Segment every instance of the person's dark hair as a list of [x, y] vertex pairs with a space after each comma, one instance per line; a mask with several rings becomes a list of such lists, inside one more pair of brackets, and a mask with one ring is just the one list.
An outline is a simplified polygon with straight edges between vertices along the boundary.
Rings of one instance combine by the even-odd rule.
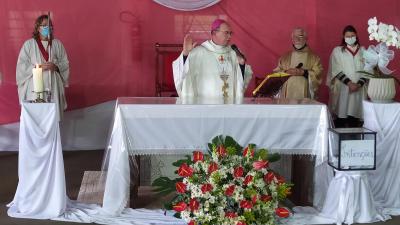
[[[38, 39], [40, 35], [39, 30], [40, 25], [42, 24], [43, 20], [48, 19], [48, 15], [40, 15], [35, 21], [34, 28], [34, 32], [33, 30], [32, 36], [34, 39]], [[53, 25], [51, 20], [49, 20], [50, 32], [50, 38], [52, 41], [53, 37], [53, 31], [54, 33]]]
[[350, 25], [348, 25], [343, 29], [342, 36], [342, 40], [341, 44], [343, 51], [347, 45], [345, 41], [345, 37], [344, 36], [346, 32], [354, 32], [356, 35], [356, 40], [355, 45], [359, 45], [359, 39], [357, 33], [357, 32], [354, 26]]

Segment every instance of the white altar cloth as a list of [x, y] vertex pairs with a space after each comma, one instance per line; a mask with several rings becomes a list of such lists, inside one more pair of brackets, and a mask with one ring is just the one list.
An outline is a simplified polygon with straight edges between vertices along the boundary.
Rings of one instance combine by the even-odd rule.
[[19, 148], [19, 160], [18, 165], [19, 181], [16, 193], [13, 200], [8, 206], [8, 215], [12, 217], [38, 219], [43, 219], [116, 225], [182, 225], [186, 224], [183, 220], [175, 218], [169, 212], [166, 216], [162, 210], [137, 209], [125, 209], [117, 216], [112, 216], [102, 213], [101, 206], [93, 204], [85, 204], [69, 200], [66, 194], [64, 167], [59, 127], [55, 103], [23, 103], [21, 113]]
[[400, 215], [400, 175], [399, 177], [400, 168], [400, 103], [374, 103], [367, 101], [363, 101], [364, 113], [364, 127], [373, 130], [377, 132], [376, 149], [376, 170], [368, 172], [368, 178], [370, 183], [374, 198], [378, 206], [383, 207], [390, 215]]
[[12, 217], [43, 219], [48, 219], [57, 217], [63, 213], [66, 207], [67, 200], [66, 196], [64, 167], [60, 137], [56, 106], [54, 103], [22, 103], [21, 119], [20, 126], [18, 169], [19, 181], [16, 193], [8, 211], [8, 215]]
[[366, 172], [362, 171], [336, 171], [336, 175], [332, 180], [329, 187], [324, 206], [320, 214], [322, 216], [333, 220], [338, 224], [347, 223], [345, 224], [362, 223], [370, 223], [390, 219], [390, 216], [384, 215], [382, 209], [376, 206], [371, 191]]
[[[103, 211], [111, 215], [117, 215], [121, 213], [129, 198], [130, 171], [129, 164], [129, 155], [172, 154], [181, 154], [190, 153], [194, 150], [207, 150], [207, 144], [214, 137], [221, 134], [231, 136], [243, 146], [249, 143], [254, 143], [261, 147], [266, 147], [271, 151], [286, 154], [308, 154], [316, 156], [316, 166], [322, 166], [327, 156], [327, 130], [329, 122], [326, 105], [310, 100], [278, 100], [245, 98], [241, 104], [219, 104], [213, 101], [201, 102], [195, 99], [155, 98], [119, 98], [116, 105], [114, 121], [106, 154], [105, 154], [103, 170], [107, 172], [103, 202]], [[329, 176], [320, 172], [316, 168], [315, 183], [315, 195], [325, 195]], [[314, 201], [323, 201], [323, 197], [314, 195]]]

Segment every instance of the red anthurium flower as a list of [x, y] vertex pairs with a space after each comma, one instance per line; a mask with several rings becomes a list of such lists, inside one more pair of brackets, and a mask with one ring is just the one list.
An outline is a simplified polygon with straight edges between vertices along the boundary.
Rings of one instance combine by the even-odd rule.
[[247, 185], [253, 180], [253, 176], [249, 175], [248, 174], [245, 178], [244, 183], [244, 185]]
[[225, 212], [225, 217], [229, 218], [233, 218], [237, 217], [237, 214], [233, 212]]
[[238, 167], [234, 169], [234, 174], [233, 174], [235, 178], [240, 177], [242, 177], [244, 172], [244, 171], [243, 167]]
[[217, 163], [213, 162], [211, 163], [210, 164], [208, 168], [208, 173], [210, 174], [215, 171], [218, 170], [218, 167]]
[[173, 206], [173, 209], [177, 212], [181, 212], [185, 210], [187, 206], [185, 202], [181, 202], [177, 203], [177, 204]]
[[187, 224], [190, 225], [196, 225], [196, 222], [193, 220], [192, 220]]
[[196, 210], [199, 208], [199, 202], [194, 198], [192, 198], [189, 203], [189, 208], [190, 206], [191, 211], [195, 211]]
[[247, 156], [252, 158], [253, 156], [254, 158], [254, 149], [252, 149], [248, 147], [246, 147], [243, 152], [243, 156], [246, 157]]
[[255, 196], [252, 196], [252, 203], [255, 204], [256, 203], [258, 198], [257, 199], [257, 195], [253, 195]]
[[190, 177], [193, 173], [193, 169], [185, 163], [184, 163], [179, 167], [178, 171], [178, 175], [182, 177]]
[[276, 215], [282, 218], [286, 218], [289, 217], [290, 213], [288, 212], [290, 211], [285, 208], [280, 207], [275, 210]]
[[176, 191], [179, 193], [185, 193], [186, 191], [186, 184], [185, 184], [182, 182], [178, 182], [174, 185], [176, 186]]
[[259, 161], [254, 161], [253, 164], [252, 163], [254, 169], [256, 170], [260, 170], [267, 167], [268, 165], [268, 161], [264, 160], [257, 160]]
[[266, 183], [270, 183], [274, 180], [275, 176], [273, 172], [268, 172], [268, 173], [264, 175], [264, 180]]
[[227, 154], [226, 148], [222, 145], [219, 145], [217, 148], [217, 150], [218, 156], [223, 157]]
[[281, 184], [285, 182], [285, 181], [284, 177], [280, 176], [276, 176], [278, 183], [279, 184]]
[[195, 162], [199, 161], [203, 161], [204, 160], [204, 156], [202, 152], [198, 151], [194, 151], [193, 154], [193, 161]]
[[252, 202], [247, 200], [242, 200], [240, 203], [240, 207], [243, 208], [247, 209], [251, 209], [253, 206]]
[[228, 187], [225, 191], [225, 195], [228, 196], [232, 196], [234, 192], [235, 188], [235, 185], [232, 185]]
[[262, 195], [260, 198], [261, 201], [266, 202], [270, 201], [272, 198], [270, 195]]
[[235, 225], [247, 225], [245, 221], [240, 221]]
[[212, 190], [213, 189], [212, 185], [207, 183], [208, 184], [203, 184], [201, 187], [202, 192], [203, 194]]

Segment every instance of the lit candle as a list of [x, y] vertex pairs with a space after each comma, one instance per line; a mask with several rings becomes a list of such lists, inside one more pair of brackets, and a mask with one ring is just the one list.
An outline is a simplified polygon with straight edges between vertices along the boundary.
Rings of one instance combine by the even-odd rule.
[[43, 77], [42, 68], [39, 68], [39, 66], [37, 63], [33, 69], [32, 68], [33, 80], [33, 86], [34, 92], [38, 92], [36, 93], [43, 92], [44, 90], [44, 86]]

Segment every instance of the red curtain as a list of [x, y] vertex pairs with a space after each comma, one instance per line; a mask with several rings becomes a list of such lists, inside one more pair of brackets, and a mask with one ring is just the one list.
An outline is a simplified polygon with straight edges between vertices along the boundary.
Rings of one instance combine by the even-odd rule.
[[[0, 35], [0, 70], [3, 74], [3, 83], [0, 87], [0, 125], [19, 120], [19, 108], [15, 78], [15, 67], [19, 51], [24, 41], [31, 36], [34, 20], [37, 16], [50, 10], [52, 12], [56, 38], [63, 42], [67, 50], [71, 66], [70, 87], [66, 89], [69, 110], [93, 105], [122, 96], [155, 96], [155, 43], [181, 43], [185, 34], [190, 31], [199, 43], [209, 37], [209, 25], [217, 17], [225, 19], [231, 23], [234, 33], [232, 41], [245, 53], [256, 75], [260, 76], [270, 72], [276, 67], [278, 57], [291, 48], [290, 33], [293, 27], [302, 26], [308, 30], [310, 47], [321, 57], [325, 69], [327, 70], [330, 51], [341, 42], [341, 33], [344, 26], [352, 23], [358, 30], [362, 45], [367, 46], [375, 43], [368, 40], [367, 21], [370, 17], [377, 16], [378, 20], [400, 27], [400, 2], [396, 0], [369, 1], [361, 0], [337, 0], [333, 1], [311, 0], [282, 0], [278, 1], [268, 0], [223, 0], [219, 3], [206, 9], [192, 12], [185, 12], [169, 9], [151, 1], [135, 0], [98, 1], [94, 0], [1, 0], [0, 5], [0, 24], [2, 28]], [[322, 102], [327, 102], [328, 94], [326, 87], [322, 84], [320, 96]], [[399, 69], [399, 61], [396, 57], [389, 66], [390, 69]], [[249, 88], [248, 95], [254, 87], [253, 83]]]

